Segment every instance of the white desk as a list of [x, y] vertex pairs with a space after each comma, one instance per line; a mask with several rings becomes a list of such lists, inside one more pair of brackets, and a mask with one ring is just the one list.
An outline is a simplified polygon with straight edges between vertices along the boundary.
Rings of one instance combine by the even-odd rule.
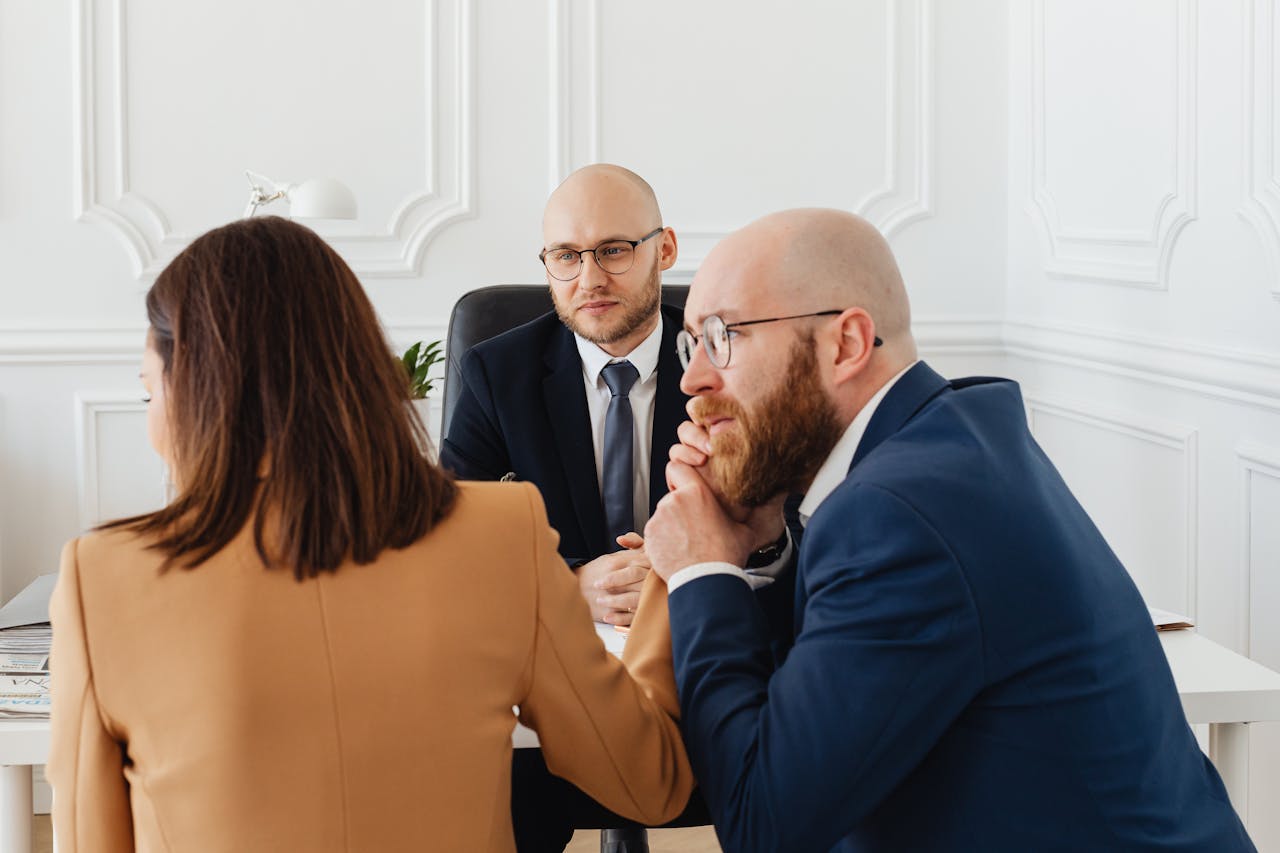
[[[1168, 658], [1188, 722], [1210, 724], [1210, 755], [1222, 776], [1230, 796], [1243, 821], [1248, 822], [1248, 722], [1280, 721], [1280, 675], [1191, 631], [1161, 632], [1160, 640]], [[50, 740], [48, 721], [0, 720], [0, 853], [27, 853], [31, 850], [32, 766], [46, 763]], [[624, 638], [609, 625], [595, 626], [610, 652], [620, 654]], [[512, 738], [516, 747], [537, 746], [536, 734], [518, 724]]]
[[1222, 777], [1232, 802], [1242, 821], [1248, 824], [1249, 722], [1280, 721], [1280, 675], [1205, 638], [1192, 630], [1160, 632], [1161, 642], [1169, 661], [1187, 719], [1191, 723], [1208, 723], [1210, 734], [1209, 754]]
[[32, 806], [32, 766], [46, 763], [50, 745], [50, 726], [47, 720], [33, 721], [6, 719], [0, 721], [0, 853], [27, 853], [31, 850]]

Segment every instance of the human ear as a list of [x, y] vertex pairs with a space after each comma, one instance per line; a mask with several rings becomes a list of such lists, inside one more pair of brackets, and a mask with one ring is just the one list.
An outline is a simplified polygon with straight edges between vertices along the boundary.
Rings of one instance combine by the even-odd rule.
[[659, 246], [659, 265], [661, 270], [666, 270], [671, 268], [677, 260], [678, 252], [678, 242], [674, 230], [668, 227], [664, 229]]
[[853, 307], [844, 311], [837, 319], [838, 333], [835, 364], [835, 381], [839, 383], [855, 377], [865, 369], [875, 348], [876, 333], [874, 321], [865, 309]]

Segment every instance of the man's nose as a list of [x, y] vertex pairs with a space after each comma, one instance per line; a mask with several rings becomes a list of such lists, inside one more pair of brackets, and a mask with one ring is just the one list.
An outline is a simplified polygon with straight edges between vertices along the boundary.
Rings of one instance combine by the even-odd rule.
[[719, 370], [714, 367], [706, 353], [701, 340], [692, 349], [689, 363], [681, 378], [680, 387], [685, 394], [692, 396], [709, 393], [721, 385], [722, 379]]
[[579, 286], [584, 288], [593, 289], [601, 287], [607, 282], [608, 276], [597, 262], [593, 251], [584, 251], [581, 256], [581, 263], [579, 277]]

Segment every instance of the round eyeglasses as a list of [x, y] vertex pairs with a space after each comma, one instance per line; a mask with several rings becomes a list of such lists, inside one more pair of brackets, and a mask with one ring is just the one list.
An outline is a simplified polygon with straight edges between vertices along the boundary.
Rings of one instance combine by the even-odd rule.
[[627, 272], [634, 265], [636, 247], [666, 230], [660, 226], [637, 240], [611, 240], [603, 242], [593, 249], [576, 250], [568, 247], [559, 247], [543, 250], [537, 255], [551, 276], [560, 281], [571, 281], [580, 275], [584, 254], [591, 253], [597, 265], [606, 273], [617, 275]]
[[[713, 314], [706, 317], [702, 323], [702, 336], [696, 336], [685, 330], [679, 330], [676, 341], [678, 355], [683, 368], [687, 370], [692, 360], [695, 347], [701, 342], [712, 365], [718, 369], [726, 369], [730, 363], [732, 330], [738, 327], [812, 317], [833, 316], [843, 313], [843, 309], [833, 309], [823, 311], [779, 317], [737, 322], [726, 324], [720, 316]], [[872, 345], [876, 347], [882, 346], [883, 340], [876, 335]]]

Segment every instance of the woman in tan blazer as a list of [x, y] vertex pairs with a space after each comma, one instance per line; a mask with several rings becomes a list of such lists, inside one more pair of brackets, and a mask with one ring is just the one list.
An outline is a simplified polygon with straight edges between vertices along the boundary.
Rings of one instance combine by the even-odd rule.
[[149, 396], [148, 433], [176, 479], [176, 498], [157, 512], [114, 523], [67, 545], [53, 605], [53, 745], [47, 773], [54, 787], [54, 821], [59, 851], [511, 851], [510, 794], [513, 706], [538, 734], [549, 766], [612, 810], [653, 825], [678, 815], [693, 783], [674, 718], [678, 709], [666, 648], [628, 649], [641, 684], [602, 648], [574, 579], [562, 563], [537, 490], [526, 484], [455, 483], [422, 455], [426, 434], [406, 400], [406, 379], [357, 280], [340, 258], [310, 231], [285, 219], [246, 219], [201, 236], [162, 273], [146, 297], [150, 329], [141, 377]]

